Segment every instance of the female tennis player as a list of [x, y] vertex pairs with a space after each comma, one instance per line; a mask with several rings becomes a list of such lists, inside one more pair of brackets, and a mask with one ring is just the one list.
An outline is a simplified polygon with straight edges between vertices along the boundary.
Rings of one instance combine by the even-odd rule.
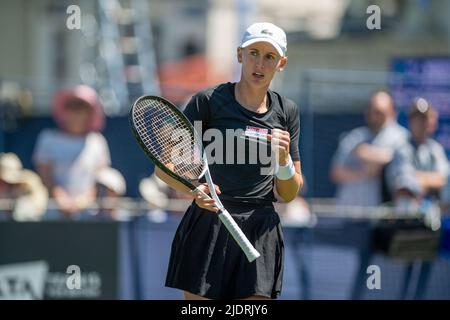
[[[211, 174], [221, 201], [261, 256], [251, 263], [218, 218], [213, 199], [206, 200], [199, 194], [191, 194], [194, 201], [185, 213], [174, 237], [166, 282], [166, 286], [183, 290], [185, 299], [274, 299], [280, 295], [282, 284], [284, 246], [280, 220], [272, 204], [279, 198], [288, 202], [295, 198], [303, 184], [299, 153], [299, 112], [296, 104], [268, 88], [277, 70], [281, 71], [287, 65], [286, 49], [287, 45], [285, 32], [274, 24], [264, 22], [251, 25], [246, 31], [237, 52], [237, 61], [242, 64], [241, 78], [238, 83], [225, 83], [197, 93], [186, 106], [184, 113], [197, 129], [201, 124], [204, 148], [214, 143], [215, 151], [207, 155]], [[255, 151], [253, 143], [271, 153], [277, 164], [270, 174], [264, 173], [264, 168], [271, 165], [262, 159], [258, 150], [255, 160]], [[171, 187], [181, 192], [190, 193], [189, 189], [157, 168], [156, 174]], [[209, 194], [208, 185], [204, 183], [199, 188]], [[244, 149], [238, 147], [244, 138]], [[217, 132], [222, 134], [223, 139], [217, 139]], [[230, 132], [234, 133], [230, 140]]]

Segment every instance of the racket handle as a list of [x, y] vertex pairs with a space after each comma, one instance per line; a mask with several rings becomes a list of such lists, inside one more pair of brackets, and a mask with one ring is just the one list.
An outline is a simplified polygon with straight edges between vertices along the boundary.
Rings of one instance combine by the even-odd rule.
[[256, 250], [236, 223], [227, 210], [222, 209], [219, 214], [220, 219], [232, 236], [241, 248], [245, 254], [249, 262], [253, 261], [260, 256], [259, 252]]
[[[253, 261], [260, 256], [259, 252], [255, 249], [248, 239], [239, 227], [227, 210], [223, 207], [219, 207], [219, 218], [225, 226], [245, 254], [249, 262]], [[202, 198], [207, 199], [211, 199], [211, 197], [199, 189], [197, 188], [192, 191], [197, 192], [201, 194]]]

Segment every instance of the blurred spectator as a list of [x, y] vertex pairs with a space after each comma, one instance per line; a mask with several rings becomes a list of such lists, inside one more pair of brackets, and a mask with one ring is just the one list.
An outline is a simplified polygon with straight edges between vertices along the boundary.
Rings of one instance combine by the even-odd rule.
[[372, 97], [365, 115], [367, 126], [354, 129], [341, 140], [332, 161], [331, 178], [337, 185], [337, 205], [344, 206], [376, 206], [384, 202], [384, 187], [383, 172], [384, 168], [392, 159], [394, 150], [406, 142], [408, 132], [396, 122], [396, 115], [392, 98], [387, 92], [377, 92]]
[[70, 218], [79, 218], [79, 213], [81, 213], [95, 201], [95, 176], [100, 169], [110, 165], [110, 155], [107, 143], [102, 134], [98, 132], [104, 125], [104, 115], [96, 92], [88, 86], [80, 85], [73, 88], [59, 91], [54, 97], [53, 106], [53, 115], [60, 129], [46, 129], [39, 135], [33, 157], [36, 167], [51, 195], [55, 200], [63, 216]]
[[307, 191], [307, 184], [305, 179], [303, 188], [300, 191], [295, 199], [288, 203], [283, 202], [281, 198], [275, 191], [276, 199], [277, 197], [278, 202], [274, 203], [276, 209], [280, 214], [280, 218], [284, 225], [294, 225], [297, 227], [314, 227], [317, 222], [317, 218], [315, 214], [312, 213], [309, 205], [303, 196]]
[[142, 179], [139, 185], [139, 189], [140, 193], [144, 200], [148, 203], [149, 209], [147, 213], [149, 220], [156, 222], [163, 222], [168, 218], [166, 210], [170, 200], [169, 195], [169, 187], [153, 173], [149, 178]]
[[[394, 159], [388, 168], [388, 174], [397, 207], [405, 203], [414, 203], [417, 205], [409, 205], [410, 211], [424, 210], [431, 214], [439, 210], [439, 201], [441, 192], [446, 185], [449, 168], [447, 157], [444, 149], [441, 144], [431, 138], [437, 128], [438, 113], [425, 99], [421, 98], [415, 101], [410, 110], [408, 115], [409, 125], [411, 133], [409, 142], [395, 152]], [[440, 218], [428, 215], [427, 218], [434, 218], [430, 223], [439, 223]], [[433, 225], [433, 229], [439, 228], [439, 225]]]
[[[447, 182], [449, 167], [444, 148], [438, 142], [431, 138], [437, 128], [438, 118], [437, 112], [425, 99], [419, 98], [413, 104], [408, 115], [409, 126], [411, 133], [409, 142], [395, 152], [394, 159], [388, 168], [387, 173], [391, 181], [397, 212], [406, 213], [421, 213], [425, 215], [425, 223], [433, 230], [437, 230], [441, 227], [439, 200], [441, 192]], [[414, 294], [414, 299], [421, 299], [426, 289], [431, 265], [429, 261], [416, 261], [420, 268], [417, 285]], [[413, 270], [414, 264], [412, 261], [406, 265], [402, 294], [402, 298], [406, 297]]]
[[19, 221], [30, 221], [39, 220], [44, 213], [47, 207], [48, 193], [39, 176], [35, 173], [29, 170], [23, 169], [22, 164], [18, 157], [12, 153], [0, 153], [0, 197], [1, 201], [0, 212], [0, 219], [5, 220], [13, 219]]
[[98, 218], [103, 219], [122, 220], [126, 220], [128, 216], [127, 212], [121, 207], [121, 198], [125, 195], [126, 189], [126, 183], [124, 178], [118, 170], [108, 167], [104, 168], [100, 169], [96, 176], [96, 195], [98, 208], [92, 213]]

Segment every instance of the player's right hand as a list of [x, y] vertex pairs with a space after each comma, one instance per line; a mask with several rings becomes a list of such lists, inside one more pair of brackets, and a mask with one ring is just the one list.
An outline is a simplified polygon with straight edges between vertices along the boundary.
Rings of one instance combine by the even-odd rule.
[[[201, 208], [217, 213], [219, 210], [214, 199], [210, 198], [211, 199], [205, 199], [203, 195], [199, 192], [194, 192], [194, 195], [195, 203]], [[210, 195], [210, 191], [208, 186], [206, 182], [196, 187], [205, 193], [209, 195]], [[216, 185], [214, 185], [216, 193], [221, 194], [220, 188]]]

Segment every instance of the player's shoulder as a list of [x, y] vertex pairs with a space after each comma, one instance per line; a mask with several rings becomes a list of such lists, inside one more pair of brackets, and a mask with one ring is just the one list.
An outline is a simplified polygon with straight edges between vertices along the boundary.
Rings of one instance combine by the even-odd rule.
[[210, 87], [209, 87], [198, 92], [193, 96], [196, 97], [196, 98], [210, 100], [224, 98], [230, 98], [232, 92], [231, 87], [232, 89], [232, 83], [228, 82], [227, 83], [223, 83]]
[[299, 106], [291, 99], [286, 97], [275, 91], [271, 90], [269, 91], [271, 94], [273, 100], [274, 100], [275, 105], [287, 113], [291, 113], [292, 112], [297, 113], [299, 110]]
[[220, 109], [224, 106], [233, 101], [234, 97], [233, 90], [232, 91], [233, 85], [229, 82], [227, 83], [222, 83], [215, 86], [204, 89], [196, 93], [191, 99], [191, 103], [195, 103], [199, 108], [212, 109], [216, 110]]
[[198, 111], [202, 110], [208, 112], [212, 109], [216, 109], [220, 108], [230, 102], [233, 98], [232, 83], [223, 83], [212, 87], [206, 88], [196, 93], [192, 96], [187, 104], [183, 110], [193, 109]]

